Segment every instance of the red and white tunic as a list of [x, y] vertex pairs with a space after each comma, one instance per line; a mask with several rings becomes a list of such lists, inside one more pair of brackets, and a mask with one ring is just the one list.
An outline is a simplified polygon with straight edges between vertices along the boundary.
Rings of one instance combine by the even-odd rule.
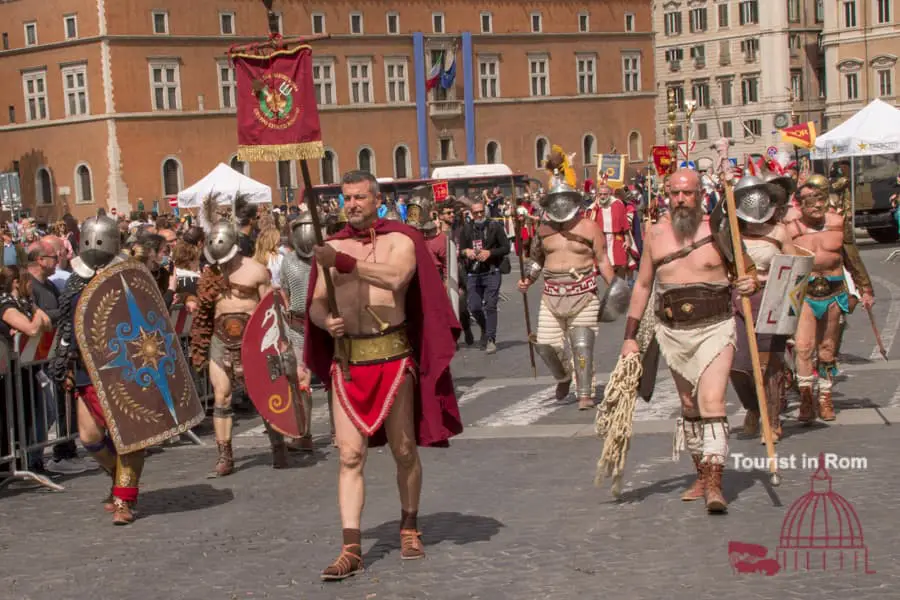
[[627, 208], [623, 202], [614, 198], [605, 207], [596, 202], [587, 210], [586, 217], [597, 223], [606, 235], [607, 251], [610, 262], [613, 267], [625, 267], [633, 270], [637, 265], [638, 254], [631, 235], [631, 226]]

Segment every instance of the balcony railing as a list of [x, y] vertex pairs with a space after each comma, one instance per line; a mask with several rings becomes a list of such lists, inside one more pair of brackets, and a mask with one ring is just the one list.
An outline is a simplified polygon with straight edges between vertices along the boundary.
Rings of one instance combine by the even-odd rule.
[[444, 101], [432, 101], [429, 105], [429, 113], [432, 118], [453, 118], [461, 116], [463, 113], [463, 106], [462, 102], [454, 100], [448, 100]]

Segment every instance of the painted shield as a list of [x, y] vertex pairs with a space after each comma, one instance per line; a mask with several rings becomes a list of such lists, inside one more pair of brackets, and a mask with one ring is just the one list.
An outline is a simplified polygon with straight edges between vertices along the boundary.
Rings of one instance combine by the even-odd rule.
[[776, 255], [773, 259], [769, 269], [769, 274], [761, 302], [756, 327], [757, 334], [793, 335], [798, 325], [800, 313], [806, 292], [809, 275], [814, 263], [814, 256], [798, 256]]
[[288, 436], [299, 437], [305, 432], [306, 418], [296, 382], [296, 360], [286, 332], [287, 325], [286, 310], [282, 295], [273, 290], [261, 300], [247, 324], [241, 349], [246, 390], [260, 415], [269, 422], [274, 429]]
[[447, 251], [446, 280], [445, 284], [451, 303], [454, 313], [458, 319], [460, 318], [459, 311], [460, 291], [459, 293], [459, 269], [458, 254], [459, 252], [457, 244], [452, 240], [450, 236], [447, 236]]
[[77, 304], [74, 327], [83, 360], [98, 397], [112, 439], [118, 452], [124, 454], [137, 451], [188, 431], [204, 419], [205, 413], [197, 394], [195, 385], [161, 294], [149, 270], [138, 262], [124, 261], [102, 270], [86, 286]]

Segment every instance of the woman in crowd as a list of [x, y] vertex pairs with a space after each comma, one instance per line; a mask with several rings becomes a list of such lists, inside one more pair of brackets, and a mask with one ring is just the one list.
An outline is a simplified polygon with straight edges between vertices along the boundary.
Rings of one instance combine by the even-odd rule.
[[200, 269], [200, 248], [187, 242], [182, 239], [177, 242], [172, 253], [172, 259], [174, 264], [176, 284], [175, 291], [177, 302], [186, 305], [193, 313], [197, 307], [197, 286], [201, 276]]
[[130, 245], [127, 251], [132, 258], [141, 262], [150, 270], [162, 294], [167, 309], [171, 308], [174, 301], [177, 279], [174, 275], [174, 267], [168, 260], [166, 239], [161, 235], [144, 233], [134, 243]]
[[283, 256], [279, 251], [281, 240], [281, 235], [279, 230], [274, 227], [270, 227], [261, 231], [257, 239], [254, 259], [261, 264], [267, 267], [270, 273], [273, 288], [280, 289], [280, 275]]

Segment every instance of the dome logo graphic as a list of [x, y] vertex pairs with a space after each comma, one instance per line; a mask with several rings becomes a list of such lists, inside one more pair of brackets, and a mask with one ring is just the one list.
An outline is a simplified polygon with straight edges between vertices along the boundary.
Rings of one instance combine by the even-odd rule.
[[736, 574], [756, 573], [772, 576], [782, 571], [851, 571], [872, 574], [876, 572], [869, 569], [867, 548], [859, 519], [853, 506], [843, 497], [832, 490], [832, 479], [825, 466], [824, 454], [820, 454], [816, 471], [811, 478], [810, 491], [795, 501], [790, 507], [782, 523], [779, 542], [774, 557], [769, 557], [766, 546], [736, 541], [730, 541], [728, 547], [729, 561]]

